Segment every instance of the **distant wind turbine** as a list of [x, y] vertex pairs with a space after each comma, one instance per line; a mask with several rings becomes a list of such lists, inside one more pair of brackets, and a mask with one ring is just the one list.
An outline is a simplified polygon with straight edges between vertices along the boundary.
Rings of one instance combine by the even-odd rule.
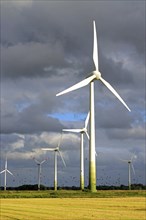
[[84, 133], [86, 134], [88, 139], [89, 139], [89, 136], [87, 130], [88, 123], [89, 121], [90, 113], [88, 113], [88, 114], [85, 121], [85, 126], [83, 128], [79, 129], [63, 129], [63, 131], [78, 133], [80, 133], [81, 136], [80, 141], [80, 189], [83, 190], [84, 190], [84, 150], [83, 141], [83, 137]]
[[65, 167], [66, 165], [66, 164], [64, 160], [61, 152], [59, 148], [60, 148], [61, 141], [62, 137], [62, 133], [61, 136], [61, 137], [58, 143], [58, 146], [55, 148], [42, 148], [43, 151], [53, 151], [54, 153], [54, 189], [56, 192], [57, 188], [57, 154], [59, 154], [61, 158], [64, 165]]
[[91, 72], [90, 76], [80, 82], [65, 90], [55, 95], [58, 96], [59, 96], [72, 91], [83, 87], [89, 84], [90, 84], [90, 139], [89, 165], [89, 187], [92, 192], [95, 192], [96, 190], [96, 169], [95, 150], [95, 117], [94, 98], [94, 82], [95, 80], [99, 80], [113, 93], [126, 108], [130, 111], [131, 111], [127, 105], [120, 96], [115, 90], [107, 81], [103, 79], [100, 72], [99, 73], [98, 58], [98, 49], [97, 42], [96, 25], [94, 20], [93, 23], [94, 34], [93, 51], [93, 59], [95, 66], [95, 70]]
[[6, 155], [5, 165], [5, 169], [0, 172], [0, 174], [4, 173], [4, 190], [6, 190], [7, 182], [7, 171], [10, 175], [14, 176], [7, 168], [7, 157]]
[[36, 162], [36, 163], [38, 166], [38, 190], [40, 190], [40, 185], [41, 171], [41, 166], [45, 161], [46, 163], [46, 159], [40, 162], [41, 161], [39, 161], [35, 158], [32, 159]]
[[128, 187], [130, 191], [131, 189], [131, 169], [132, 169], [134, 176], [135, 174], [135, 170], [133, 164], [133, 160], [137, 158], [137, 156], [136, 155], [132, 155], [130, 159], [131, 160], [126, 160], [120, 159], [121, 161], [129, 163], [128, 164]]

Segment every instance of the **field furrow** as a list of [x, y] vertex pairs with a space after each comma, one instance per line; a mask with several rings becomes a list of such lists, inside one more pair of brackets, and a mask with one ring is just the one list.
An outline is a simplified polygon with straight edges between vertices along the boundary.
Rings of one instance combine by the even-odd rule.
[[28, 220], [87, 220], [146, 220], [146, 199], [143, 197], [129, 197], [125, 198], [45, 198], [37, 199], [39, 198], [19, 199], [1, 199], [1, 209], [0, 211], [2, 220], [23, 220], [21, 219]]

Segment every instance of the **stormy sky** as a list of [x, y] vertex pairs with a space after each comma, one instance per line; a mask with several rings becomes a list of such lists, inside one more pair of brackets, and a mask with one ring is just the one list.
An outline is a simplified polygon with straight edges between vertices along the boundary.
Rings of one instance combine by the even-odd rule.
[[[8, 156], [8, 168], [14, 175], [14, 177], [8, 176], [8, 185], [36, 184], [37, 180], [37, 166], [32, 158], [36, 157], [40, 161], [47, 157], [47, 161], [42, 165], [42, 184], [53, 186], [54, 164], [54, 152], [42, 152], [41, 147], [57, 147], [63, 128], [82, 128], [89, 109], [89, 86], [56, 98], [57, 93], [75, 84], [88, 76], [95, 67], [92, 59], [93, 37], [93, 20], [95, 20], [97, 29], [99, 57], [99, 68], [103, 78], [109, 82], [118, 92], [132, 111], [130, 113], [99, 81], [95, 81], [96, 142], [97, 185], [106, 184], [114, 185], [127, 184], [128, 176], [128, 165], [119, 159], [129, 160], [134, 153], [136, 157], [133, 163], [135, 170], [135, 175], [132, 174], [132, 182], [145, 184], [145, 123], [146, 119], [145, 114], [145, 41], [146, 37], [145, 20], [145, 1], [45, 1], [36, 1], [26, 0], [8, 1], [1, 1], [1, 100], [1, 142], [0, 146], [1, 158], [1, 170], [4, 169], [5, 156]], [[60, 149], [68, 167], [64, 167], [60, 157], [58, 157], [58, 185], [79, 185], [80, 147], [80, 135], [72, 133], [63, 133]], [[85, 173], [85, 185], [88, 185], [89, 142], [85, 135], [84, 141]], [[1, 175], [1, 183], [3, 186], [3, 175]]]

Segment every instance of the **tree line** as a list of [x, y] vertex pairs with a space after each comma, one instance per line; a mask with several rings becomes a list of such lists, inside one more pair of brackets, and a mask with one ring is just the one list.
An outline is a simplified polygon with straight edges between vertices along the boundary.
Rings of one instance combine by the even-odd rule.
[[[129, 189], [128, 186], [124, 185], [117, 186], [111, 185], [100, 185], [95, 187], [97, 188], [95, 189], [100, 190], [127, 190]], [[22, 185], [17, 187], [7, 187], [7, 190], [38, 190], [38, 186], [36, 183], [35, 185], [25, 184], [26, 185]], [[131, 186], [131, 190], [146, 190], [146, 185], [144, 185], [140, 183], [138, 184], [132, 184]], [[74, 186], [62, 186], [57, 188], [59, 189], [57, 190], [62, 190], [60, 189], [67, 190], [80, 190], [80, 187]], [[49, 187], [44, 185], [40, 185], [40, 190], [54, 190], [54, 187]], [[0, 187], [0, 190], [4, 190], [4, 187]], [[88, 190], [88, 187], [85, 187], [85, 190]]]

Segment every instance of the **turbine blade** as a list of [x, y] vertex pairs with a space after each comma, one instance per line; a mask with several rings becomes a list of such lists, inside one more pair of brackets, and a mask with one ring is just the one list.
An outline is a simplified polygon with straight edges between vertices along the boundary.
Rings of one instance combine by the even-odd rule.
[[96, 158], [98, 156], [97, 152], [95, 151]]
[[8, 173], [14, 176], [8, 169], [7, 171]]
[[124, 162], [129, 162], [129, 160], [127, 160], [119, 159]]
[[79, 133], [83, 130], [81, 129], [63, 129], [63, 131], [71, 132], [78, 133]]
[[133, 164], [131, 162], [132, 171], [133, 169], [133, 173], [135, 176], [135, 170]]
[[37, 164], [41, 164], [40, 163], [37, 159], [33, 158], [33, 159]]
[[132, 161], [138, 157], [134, 154], [131, 156], [131, 161]]
[[6, 171], [4, 170], [0, 172], [0, 174], [4, 173]]
[[41, 150], [48, 151], [55, 151], [55, 148], [41, 148]]
[[59, 96], [72, 91], [83, 87], [87, 85], [95, 78], [97, 77], [94, 75], [93, 75], [89, 77], [76, 84], [69, 88], [55, 95], [58, 96]]
[[46, 159], [41, 162], [39, 163], [42, 164], [46, 161], [46, 160]]
[[127, 105], [120, 96], [110, 84], [101, 77], [100, 78], [100, 79], [105, 86], [114, 94], [125, 107], [130, 111], [131, 111]]
[[86, 135], [88, 139], [89, 141], [90, 139], [89, 135], [87, 131], [85, 131]]
[[62, 132], [60, 138], [58, 142], [58, 146], [57, 146], [59, 149], [62, 139], [62, 134], [63, 134]]
[[7, 157], [6, 155], [5, 165], [5, 169], [7, 169]]
[[96, 70], [98, 70], [99, 69], [98, 64], [98, 51], [97, 40], [96, 25], [94, 20], [93, 23], [94, 32], [93, 47], [93, 59], [95, 66]]
[[66, 164], [63, 157], [61, 152], [60, 151], [59, 149], [58, 152], [60, 156], [65, 167], [66, 167]]
[[87, 128], [89, 120], [90, 114], [90, 113], [89, 111], [86, 119], [85, 122], [85, 128]]

